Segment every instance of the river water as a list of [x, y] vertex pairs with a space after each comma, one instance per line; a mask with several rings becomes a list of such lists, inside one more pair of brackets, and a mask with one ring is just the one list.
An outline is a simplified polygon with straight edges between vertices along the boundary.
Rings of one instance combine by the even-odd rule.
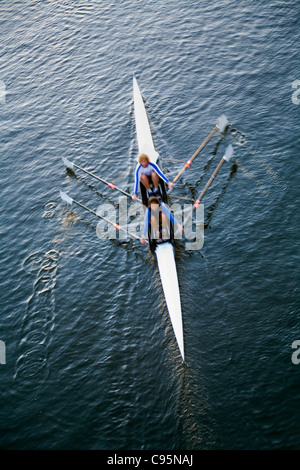
[[[5, 344], [5, 364], [1, 364], [0, 448], [5, 449], [170, 449], [299, 449], [300, 364], [292, 360], [292, 344], [299, 339], [299, 115], [299, 1], [222, 1], [216, 2], [172, 0], [134, 1], [28, 1], [0, 2], [1, 227], [1, 299], [0, 338]], [[176, 256], [183, 315], [186, 364], [182, 365], [162, 292], [157, 266], [146, 248], [136, 242], [99, 239], [95, 217], [79, 208], [67, 209], [58, 196], [61, 189], [94, 210], [105, 202], [117, 206], [119, 195], [81, 172], [72, 175], [63, 168], [62, 156], [131, 192], [134, 175], [125, 171], [134, 166], [137, 152], [132, 97], [132, 75], [136, 74], [145, 102], [162, 168], [171, 179], [212, 130], [219, 115], [226, 114], [230, 124], [225, 136], [217, 133], [184, 174], [172, 194], [194, 199], [204, 187], [228, 144], [233, 144], [234, 158], [222, 168], [204, 199], [205, 231], [203, 248], [188, 251], [183, 241], [177, 241]]]

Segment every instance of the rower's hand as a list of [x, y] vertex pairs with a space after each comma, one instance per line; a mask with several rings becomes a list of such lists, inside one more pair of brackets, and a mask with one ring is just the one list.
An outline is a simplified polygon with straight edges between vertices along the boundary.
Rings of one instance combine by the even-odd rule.
[[141, 239], [141, 243], [144, 245], [146, 245], [147, 242], [145, 238], [142, 236]]
[[137, 194], [133, 194], [132, 197], [133, 200], [136, 201], [137, 201]]
[[174, 183], [170, 182], [168, 184], [169, 189], [172, 189], [174, 187]]

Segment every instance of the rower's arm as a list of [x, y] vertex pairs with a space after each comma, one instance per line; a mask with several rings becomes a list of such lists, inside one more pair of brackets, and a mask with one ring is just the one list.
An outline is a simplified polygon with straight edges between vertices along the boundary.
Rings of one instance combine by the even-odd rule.
[[169, 182], [169, 180], [163, 173], [158, 166], [158, 165], [155, 164], [150, 162], [149, 164], [154, 170], [163, 181], [167, 183]]
[[133, 193], [136, 194], [138, 193], [139, 179], [139, 171], [141, 166], [142, 165], [138, 164], [135, 171], [135, 178], [134, 189]]

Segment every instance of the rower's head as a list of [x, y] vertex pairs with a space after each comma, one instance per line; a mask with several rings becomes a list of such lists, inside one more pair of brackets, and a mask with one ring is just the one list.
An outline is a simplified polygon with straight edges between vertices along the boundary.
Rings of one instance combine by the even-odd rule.
[[150, 161], [149, 156], [146, 154], [142, 153], [138, 155], [138, 161], [143, 167], [147, 167]]
[[150, 197], [148, 201], [148, 208], [155, 212], [159, 210], [160, 206], [160, 200], [155, 196], [151, 197]]

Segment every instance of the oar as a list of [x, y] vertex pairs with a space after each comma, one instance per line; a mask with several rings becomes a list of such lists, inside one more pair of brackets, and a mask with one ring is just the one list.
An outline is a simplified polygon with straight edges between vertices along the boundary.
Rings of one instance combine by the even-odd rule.
[[[122, 193], [131, 199], [131, 195], [125, 191], [118, 187], [112, 183], [108, 182], [105, 180], [85, 169], [74, 163], [70, 161], [66, 158], [62, 157], [63, 162], [66, 167], [73, 171], [74, 171], [74, 167], [82, 171], [91, 176], [99, 181], [104, 183], [110, 187], [112, 189], [114, 189]], [[136, 199], [140, 202], [143, 202], [139, 199]]]
[[185, 164], [173, 180], [173, 185], [177, 181], [186, 169], [190, 167], [193, 161], [200, 152], [206, 145], [211, 139], [218, 129], [222, 132], [223, 132], [229, 123], [225, 115], [221, 115], [218, 119], [215, 127], [214, 128], [199, 147], [193, 155]]
[[96, 212], [89, 208], [83, 204], [70, 197], [65, 193], [61, 191], [60, 192], [60, 196], [63, 201], [68, 204], [71, 205], [74, 203], [96, 216], [102, 219], [116, 228], [117, 230], [126, 232], [127, 233], [134, 239], [141, 240], [139, 239], [141, 238], [134, 234], [129, 232], [118, 224], [111, 221], [105, 217], [100, 215]]
[[172, 199], [177, 199], [189, 201], [194, 202], [194, 199], [189, 198], [185, 197], [170, 195], [169, 197]]
[[202, 199], [204, 195], [210, 186], [214, 179], [217, 174], [225, 161], [229, 161], [232, 157], [234, 152], [233, 153], [233, 148], [231, 144], [227, 146], [225, 153], [206, 185], [198, 198], [195, 202], [193, 206], [195, 209], [199, 206]]

